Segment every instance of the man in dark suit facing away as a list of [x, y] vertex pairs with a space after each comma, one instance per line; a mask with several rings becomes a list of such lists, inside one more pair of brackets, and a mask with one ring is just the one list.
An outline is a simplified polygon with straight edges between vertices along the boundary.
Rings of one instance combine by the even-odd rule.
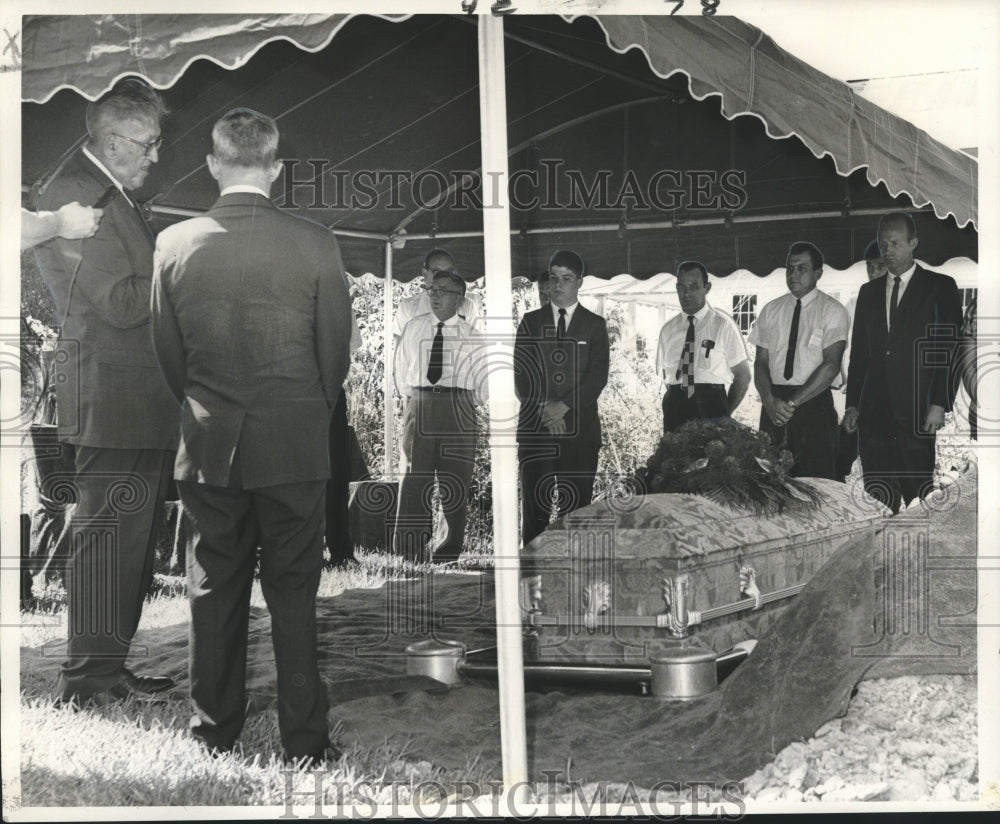
[[154, 240], [135, 195], [158, 158], [162, 106], [158, 96], [141, 81], [123, 80], [87, 108], [87, 142], [62, 164], [38, 201], [39, 211], [55, 211], [72, 202], [104, 208], [100, 226], [92, 236], [78, 239], [55, 238], [35, 248], [38, 265], [53, 295], [61, 332], [54, 366], [59, 440], [73, 449], [77, 506], [70, 528], [71, 554], [67, 565], [68, 635], [67, 658], [59, 674], [58, 699], [65, 702], [107, 704], [137, 693], [159, 692], [174, 686], [170, 678], [134, 674], [125, 664], [152, 578], [156, 526], [163, 518], [163, 507], [178, 437], [178, 412], [158, 372], [150, 337], [150, 301]]
[[330, 472], [327, 443], [329, 419], [348, 369], [351, 312], [338, 245], [327, 228], [278, 210], [269, 199], [270, 187], [282, 169], [276, 158], [279, 131], [271, 118], [248, 109], [234, 109], [215, 123], [207, 167], [220, 186], [220, 197], [206, 214], [173, 226], [161, 233], [156, 248], [152, 311], [155, 349], [167, 384], [182, 407], [182, 429], [174, 476], [194, 530], [187, 565], [192, 619], [190, 660], [193, 734], [213, 750], [230, 750], [244, 723], [249, 599], [259, 544], [261, 586], [270, 611], [277, 672], [278, 718], [285, 758], [323, 760], [329, 753], [326, 689], [318, 673], [315, 600], [323, 559], [325, 485]]
[[525, 314], [516, 332], [514, 358], [515, 391], [520, 402], [518, 433], [522, 510], [522, 539], [524, 546], [548, 526], [554, 489], [558, 491], [558, 508], [562, 514], [590, 503], [602, 440], [597, 401], [609, 378], [609, 341], [605, 319], [580, 305], [577, 298], [585, 267], [581, 258], [572, 251], [560, 250], [549, 261], [549, 304]]
[[859, 432], [859, 450], [866, 490], [897, 513], [902, 506], [930, 492], [935, 460], [936, 431], [944, 425], [945, 413], [951, 409], [954, 393], [949, 378], [962, 319], [960, 300], [954, 278], [926, 271], [913, 260], [918, 241], [912, 217], [902, 212], [885, 215], [879, 224], [878, 239], [888, 275], [862, 285], [858, 296], [853, 327], [845, 412], [843, 424], [846, 433]]

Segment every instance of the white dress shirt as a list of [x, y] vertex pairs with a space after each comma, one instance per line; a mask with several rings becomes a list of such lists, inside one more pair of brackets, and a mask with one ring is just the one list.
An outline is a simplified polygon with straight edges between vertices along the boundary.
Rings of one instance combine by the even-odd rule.
[[445, 322], [442, 328], [443, 349], [442, 372], [440, 379], [433, 386], [426, 378], [433, 341], [437, 331], [439, 320], [433, 313], [427, 313], [412, 319], [407, 323], [395, 352], [394, 365], [394, 377], [397, 389], [402, 396], [411, 397], [418, 388], [435, 386], [458, 388], [476, 391], [481, 400], [486, 398], [486, 372], [483, 361], [486, 353], [483, 337], [472, 324], [455, 314]]
[[823, 349], [839, 341], [847, 341], [850, 321], [847, 311], [836, 299], [817, 289], [813, 289], [803, 298], [797, 335], [792, 378], [785, 380], [784, 372], [789, 336], [797, 298], [790, 292], [765, 304], [748, 336], [749, 343], [768, 350], [770, 377], [774, 385], [798, 386], [804, 384], [823, 359]]
[[[561, 307], [565, 309], [565, 327], [568, 329], [579, 302], [574, 302], [570, 307]], [[553, 303], [550, 304], [553, 316], [553, 322], [558, 328], [559, 314], [560, 308]]]
[[[890, 328], [890, 318], [892, 290], [895, 283], [895, 275], [888, 271], [885, 276], [886, 281], [885, 298], [887, 328]], [[908, 284], [914, 273], [916, 266], [915, 262], [908, 269], [899, 276], [900, 280], [897, 300], [897, 304], [902, 301], [903, 295]]]
[[[694, 382], [698, 384], [728, 384], [732, 382], [732, 368], [748, 358], [746, 346], [739, 330], [731, 316], [706, 304], [695, 314], [694, 363]], [[688, 324], [687, 315], [681, 312], [666, 322], [660, 331], [656, 362], [658, 372], [666, 384], [680, 385], [681, 381], [676, 375], [687, 334]]]

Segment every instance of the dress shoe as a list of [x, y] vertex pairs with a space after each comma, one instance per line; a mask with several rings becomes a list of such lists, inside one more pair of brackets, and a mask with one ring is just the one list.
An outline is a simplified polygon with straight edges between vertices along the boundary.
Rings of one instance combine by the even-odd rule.
[[123, 673], [124, 679], [129, 689], [135, 692], [153, 694], [165, 691], [172, 688], [176, 685], [174, 680], [167, 676], [145, 676], [137, 675], [128, 668], [124, 668]]
[[86, 693], [80, 691], [72, 692], [65, 692], [54, 702], [57, 707], [68, 706], [75, 710], [87, 707], [103, 707], [132, 700], [143, 703], [166, 703], [167, 698], [153, 698], [149, 692], [133, 689], [123, 673], [114, 683], [104, 689]]
[[321, 769], [327, 765], [335, 763], [341, 759], [343, 752], [334, 742], [328, 741], [325, 747], [317, 754], [293, 756], [284, 753], [283, 760], [284, 764], [297, 770], [310, 770]]

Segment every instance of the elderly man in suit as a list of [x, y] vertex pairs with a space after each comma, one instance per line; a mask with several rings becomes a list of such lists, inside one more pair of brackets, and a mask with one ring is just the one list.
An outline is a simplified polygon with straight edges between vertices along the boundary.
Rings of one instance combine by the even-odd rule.
[[558, 491], [559, 511], [563, 513], [590, 504], [601, 442], [598, 399], [609, 378], [609, 341], [605, 319], [580, 305], [577, 298], [584, 271], [583, 261], [574, 251], [560, 250], [549, 261], [549, 290], [550, 304], [525, 314], [516, 332], [514, 358], [515, 390], [521, 405], [517, 430], [522, 502], [522, 538], [524, 546], [545, 529], [550, 520], [553, 491]]
[[193, 734], [213, 750], [231, 750], [244, 724], [249, 599], [259, 544], [261, 586], [270, 612], [277, 671], [278, 719], [285, 758], [320, 761], [329, 755], [326, 690], [318, 672], [315, 600], [323, 559], [325, 484], [330, 475], [327, 441], [329, 419], [348, 369], [351, 311], [338, 244], [325, 227], [278, 210], [269, 199], [270, 187], [282, 169], [276, 158], [279, 133], [273, 119], [248, 109], [234, 109], [214, 124], [208, 169], [220, 186], [220, 197], [205, 215], [168, 228], [158, 238], [153, 291], [153, 337], [164, 378], [182, 408], [181, 442], [174, 471], [182, 501], [191, 518], [193, 535], [188, 556], [188, 583], [192, 618], [190, 659]]
[[905, 213], [892, 213], [881, 218], [877, 237], [888, 274], [862, 285], [856, 304], [843, 426], [847, 433], [858, 432], [865, 490], [896, 512], [915, 498], [922, 498], [930, 491], [935, 461], [936, 432], [944, 425], [945, 413], [951, 409], [955, 391], [949, 377], [962, 324], [962, 313], [957, 285], [951, 277], [929, 272], [914, 262], [914, 253], [918, 243], [913, 219]]
[[125, 664], [153, 573], [155, 526], [161, 521], [178, 435], [179, 415], [158, 372], [150, 338], [150, 308], [154, 239], [135, 196], [158, 157], [162, 106], [156, 94], [140, 81], [124, 80], [87, 108], [87, 143], [62, 164], [38, 201], [39, 211], [57, 211], [69, 202], [104, 206], [97, 233], [81, 239], [55, 238], [35, 248], [39, 267], [53, 295], [61, 329], [55, 372], [59, 440], [73, 447], [77, 508], [71, 523], [72, 553], [67, 566], [68, 632], [67, 659], [60, 672], [59, 699], [66, 702], [107, 704], [137, 693], [159, 692], [174, 686], [170, 678], [135, 675]]

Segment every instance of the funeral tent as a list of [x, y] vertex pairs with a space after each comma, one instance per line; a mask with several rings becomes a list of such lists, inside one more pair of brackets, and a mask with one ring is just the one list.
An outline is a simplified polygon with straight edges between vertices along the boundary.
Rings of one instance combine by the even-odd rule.
[[[29, 204], [62, 159], [84, 140], [85, 106], [123, 76], [142, 76], [162, 91], [169, 109], [160, 160], [141, 193], [159, 226], [208, 209], [217, 191], [205, 165], [213, 121], [235, 106], [248, 106], [278, 118], [286, 170], [276, 189], [278, 203], [330, 226], [340, 239], [348, 271], [412, 279], [426, 250], [447, 245], [466, 278], [487, 276], [487, 310], [500, 328], [510, 311], [510, 275], [538, 275], [554, 248], [571, 247], [582, 253], [591, 275], [648, 277], [673, 270], [680, 259], [699, 258], [717, 275], [743, 270], [764, 275], [782, 263], [789, 241], [807, 238], [822, 247], [831, 266], [844, 270], [861, 257], [878, 214], [897, 209], [915, 212], [922, 259], [933, 265], [958, 256], [977, 259], [977, 161], [940, 143], [780, 49], [765, 33], [732, 17], [602, 17], [376, 16], [286, 15], [123, 15], [26, 17], [23, 22], [22, 184]], [[506, 781], [523, 778], [524, 734], [517, 579], [516, 511], [510, 495], [495, 495], [498, 637]], [[510, 419], [510, 370], [490, 389], [493, 419]], [[514, 478], [513, 450], [494, 449], [494, 478]]]

